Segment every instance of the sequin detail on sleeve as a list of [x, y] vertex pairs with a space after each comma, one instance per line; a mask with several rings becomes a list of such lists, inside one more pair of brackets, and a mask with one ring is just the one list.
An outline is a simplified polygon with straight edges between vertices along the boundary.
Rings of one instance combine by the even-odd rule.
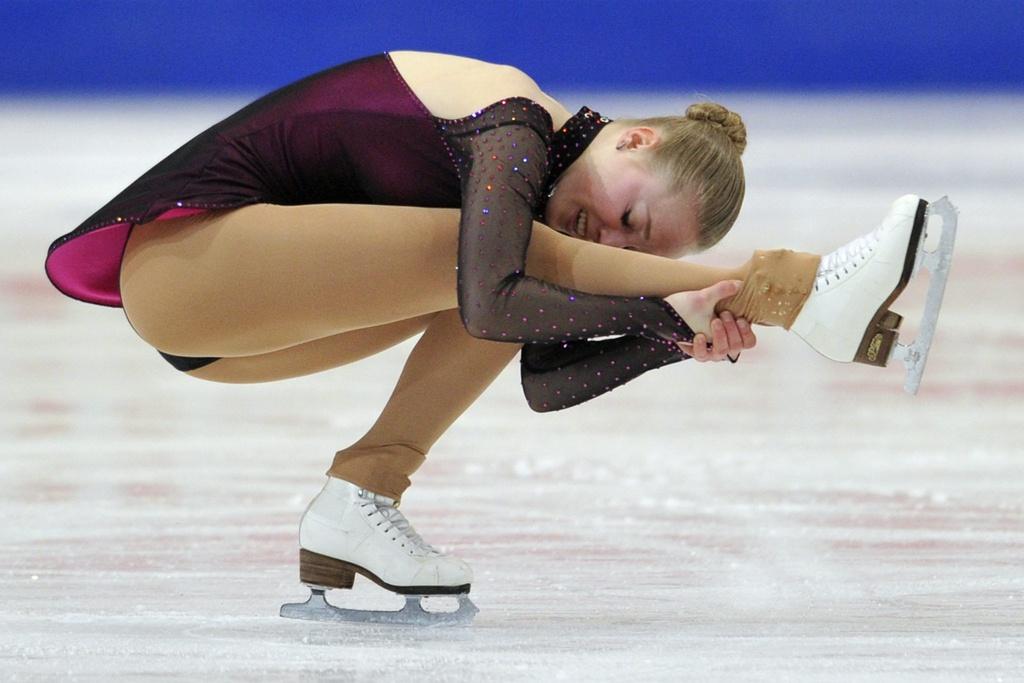
[[552, 134], [550, 116], [540, 105], [526, 98], [511, 98], [492, 105], [463, 120], [442, 121], [442, 130], [459, 171], [462, 189], [462, 206], [457, 274], [459, 310], [464, 324], [471, 335], [491, 340], [524, 343], [561, 342], [619, 335], [642, 337], [681, 356], [673, 341], [691, 341], [693, 332], [662, 298], [593, 295], [545, 282], [524, 273], [535, 208], [540, 205], [548, 169], [547, 146]]
[[587, 401], [622, 385], [648, 371], [690, 358], [671, 346], [634, 336], [625, 336], [612, 339], [551, 344], [531, 344], [524, 346], [521, 355], [521, 372], [523, 391], [532, 410], [539, 412], [557, 411]]

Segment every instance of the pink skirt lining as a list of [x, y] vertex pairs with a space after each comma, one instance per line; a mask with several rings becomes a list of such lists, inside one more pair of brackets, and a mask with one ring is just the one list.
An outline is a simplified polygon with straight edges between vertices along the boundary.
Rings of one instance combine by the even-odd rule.
[[[120, 291], [120, 267], [125, 248], [133, 223], [123, 222], [103, 227], [72, 239], [56, 248], [46, 259], [45, 268], [47, 275], [55, 287], [68, 296], [86, 302], [115, 307], [123, 307]], [[184, 207], [176, 207], [163, 212], [155, 220], [164, 220], [204, 213], [208, 209]]]

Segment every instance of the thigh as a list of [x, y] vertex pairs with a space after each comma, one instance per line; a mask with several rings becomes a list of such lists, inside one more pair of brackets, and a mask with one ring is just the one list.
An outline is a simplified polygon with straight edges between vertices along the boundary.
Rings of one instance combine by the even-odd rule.
[[440, 313], [436, 313], [374, 327], [346, 332], [263, 354], [235, 357], [223, 357], [213, 363], [187, 372], [191, 376], [206, 380], [227, 383], [251, 383], [266, 382], [313, 374], [360, 360], [391, 347], [425, 330]]
[[270, 352], [354, 330], [377, 326], [457, 307], [455, 269], [458, 239], [459, 210], [367, 205], [324, 205], [282, 206], [261, 204], [227, 211], [136, 225], [126, 247], [121, 273], [121, 292], [125, 311], [133, 327], [148, 343], [168, 353], [187, 356], [250, 356]]

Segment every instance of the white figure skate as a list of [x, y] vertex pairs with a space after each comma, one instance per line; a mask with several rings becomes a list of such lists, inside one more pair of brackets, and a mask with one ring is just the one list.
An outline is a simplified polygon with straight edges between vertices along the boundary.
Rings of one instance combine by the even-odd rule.
[[[311, 596], [305, 603], [284, 604], [279, 612], [282, 617], [323, 621], [347, 621], [423, 625], [462, 625], [471, 623], [478, 610], [468, 597], [472, 576], [470, 568], [462, 561], [440, 552], [421, 538], [397, 508], [393, 499], [368, 491], [346, 481], [329, 477], [323, 489], [307, 508], [300, 524], [300, 580], [311, 588]], [[386, 589], [405, 597], [406, 603], [402, 610], [382, 611], [337, 608], [325, 600], [326, 589], [351, 589], [356, 574], [360, 574]], [[458, 601], [458, 609], [447, 612], [426, 610], [421, 602], [425, 596], [455, 596]]]
[[[905, 195], [895, 201], [881, 225], [871, 233], [855, 240], [823, 258], [811, 293], [791, 329], [822, 355], [841, 362], [859, 362], [884, 367], [894, 358], [902, 359], [907, 369], [904, 391], [917, 394], [935, 329], [948, 275], [955, 240], [957, 212], [946, 196], [931, 205], [913, 195]], [[897, 344], [902, 316], [888, 309], [923, 265], [931, 272], [931, 279], [918, 337], [910, 344]], [[936, 215], [942, 218], [942, 233], [938, 248], [933, 253], [924, 250], [927, 227]]]

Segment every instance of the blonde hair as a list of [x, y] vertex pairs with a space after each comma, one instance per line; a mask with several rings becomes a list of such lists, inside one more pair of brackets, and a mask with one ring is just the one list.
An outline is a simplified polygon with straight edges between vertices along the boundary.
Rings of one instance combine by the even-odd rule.
[[617, 121], [628, 126], [646, 126], [659, 129], [663, 138], [652, 151], [652, 166], [657, 170], [667, 174], [672, 187], [678, 192], [695, 191], [698, 202], [699, 233], [697, 247], [702, 250], [713, 246], [727, 234], [738, 216], [746, 192], [741, 156], [746, 147], [747, 138], [745, 126], [740, 116], [717, 103], [704, 102], [690, 105], [683, 117], [655, 117]]

